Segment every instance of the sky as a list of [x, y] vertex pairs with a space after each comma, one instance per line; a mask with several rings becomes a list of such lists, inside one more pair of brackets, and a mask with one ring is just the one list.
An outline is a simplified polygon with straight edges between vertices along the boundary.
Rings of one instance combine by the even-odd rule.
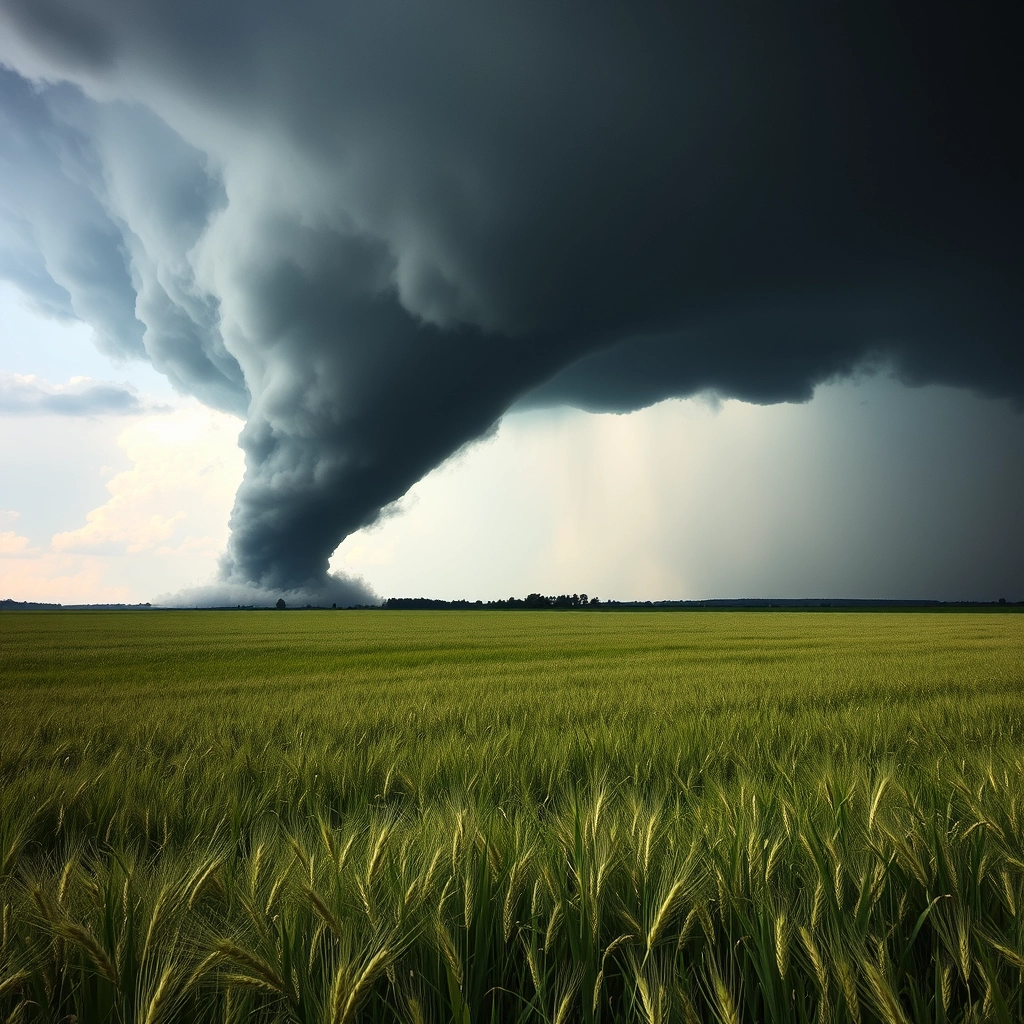
[[585, 592], [605, 598], [815, 597], [1024, 599], [1024, 299], [1020, 294], [1023, 157], [1014, 127], [1022, 90], [1020, 14], [935, 4], [923, 22], [909, 5], [877, 2], [772, 8], [762, 4], [418, 4], [405, 0], [297, 4], [98, 0], [0, 1], [0, 596], [23, 600], [194, 603], [363, 603], [390, 596], [486, 599], [537, 592]]

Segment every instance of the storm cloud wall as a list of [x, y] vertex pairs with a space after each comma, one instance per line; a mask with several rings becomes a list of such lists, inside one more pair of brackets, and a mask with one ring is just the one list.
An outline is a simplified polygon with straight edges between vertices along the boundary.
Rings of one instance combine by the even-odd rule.
[[326, 567], [333, 549], [454, 450], [487, 431], [514, 401], [624, 410], [707, 389], [755, 402], [805, 401], [816, 384], [874, 362], [895, 366], [907, 383], [949, 383], [1020, 401], [1024, 391], [1020, 113], [1022, 18], [1012, 5], [872, 3], [416, 3], [401, 1], [298, 4], [101, 0], [0, 0], [0, 271], [50, 314], [87, 320], [108, 352], [149, 359], [182, 391], [245, 416], [246, 475], [236, 500], [223, 578], [231, 586], [340, 594]]

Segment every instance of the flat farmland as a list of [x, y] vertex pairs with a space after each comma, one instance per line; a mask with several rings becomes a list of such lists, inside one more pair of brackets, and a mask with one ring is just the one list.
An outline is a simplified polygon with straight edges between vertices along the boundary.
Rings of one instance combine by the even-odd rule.
[[88, 1022], [500, 1022], [1021, 1021], [1024, 1013], [1024, 616], [1012, 613], [672, 612], [9, 612], [0, 616], [0, 1020]]

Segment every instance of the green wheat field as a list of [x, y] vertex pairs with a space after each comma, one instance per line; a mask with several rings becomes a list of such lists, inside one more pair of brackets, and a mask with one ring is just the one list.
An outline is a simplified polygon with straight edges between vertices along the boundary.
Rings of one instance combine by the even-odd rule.
[[0, 616], [0, 1021], [147, 1024], [162, 1022], [431, 1022], [435, 1024], [607, 1022], [1021, 1022], [1024, 1012], [1024, 614], [779, 612], [592, 613], [290, 612], [7, 613]]

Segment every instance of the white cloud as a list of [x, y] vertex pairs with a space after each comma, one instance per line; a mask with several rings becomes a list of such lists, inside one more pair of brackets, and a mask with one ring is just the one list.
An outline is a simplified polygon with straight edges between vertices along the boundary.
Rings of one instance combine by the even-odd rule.
[[187, 586], [213, 575], [227, 538], [227, 523], [235, 491], [243, 470], [243, 456], [236, 443], [239, 420], [190, 402], [169, 413], [138, 418], [122, 431], [117, 440], [131, 467], [112, 476], [106, 483], [108, 500], [88, 513], [84, 526], [54, 534], [48, 550], [33, 548], [25, 538], [13, 533], [0, 533], [0, 596], [62, 603], [148, 600], [158, 591]]
[[134, 554], [158, 548], [163, 553], [174, 553], [177, 549], [160, 543], [172, 539], [177, 525], [187, 514], [182, 510], [169, 517], [155, 514], [147, 519], [133, 520], [132, 494], [115, 493], [109, 503], [89, 513], [87, 525], [77, 530], [55, 535], [52, 541], [53, 550], [63, 553]]
[[24, 557], [38, 552], [39, 548], [32, 548], [29, 539], [12, 531], [0, 532], [0, 558]]
[[0, 594], [21, 601], [35, 601], [67, 604], [135, 602], [141, 600], [130, 586], [111, 583], [107, 566], [102, 559], [87, 557], [68, 557], [42, 553], [34, 558], [7, 558], [0, 555]]
[[165, 417], [146, 417], [124, 431], [118, 441], [133, 467], [112, 477], [107, 484], [110, 500], [89, 513], [84, 527], [54, 535], [51, 548], [58, 553], [98, 553], [135, 555], [149, 551], [163, 556], [202, 553], [206, 556], [223, 547], [227, 537], [227, 519], [241, 467], [242, 456], [235, 443], [239, 421], [229, 416], [190, 404]]

